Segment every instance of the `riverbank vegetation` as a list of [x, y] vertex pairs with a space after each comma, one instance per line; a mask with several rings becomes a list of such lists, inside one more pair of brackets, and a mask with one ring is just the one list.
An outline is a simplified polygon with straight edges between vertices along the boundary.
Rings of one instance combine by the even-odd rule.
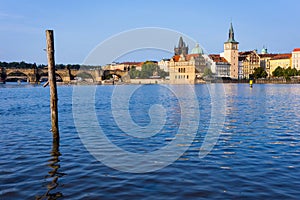
[[[286, 79], [290, 79], [292, 77], [296, 76], [300, 76], [300, 70], [298, 70], [294, 68], [289, 67], [287, 68], [283, 68], [279, 66], [272, 72], [272, 77], [273, 77], [277, 78], [282, 77]], [[256, 79], [266, 78], [268, 77], [268, 73], [261, 67], [259, 67], [254, 69], [254, 73], [252, 75], [253, 78]], [[269, 78], [271, 78], [270, 76]]]
[[275, 77], [283, 77], [287, 79], [288, 79], [293, 76], [300, 76], [300, 70], [298, 70], [294, 68], [289, 67], [287, 68], [278, 67], [273, 71], [272, 75]]
[[137, 70], [135, 66], [132, 66], [129, 72], [130, 78], [132, 79], [137, 78], [141, 78], [143, 79], [148, 78], [155, 77], [166, 78], [164, 77], [168, 76], [168, 72], [163, 71], [165, 70], [160, 69], [156, 62], [155, 63], [151, 61], [147, 61], [143, 63], [141, 70]]

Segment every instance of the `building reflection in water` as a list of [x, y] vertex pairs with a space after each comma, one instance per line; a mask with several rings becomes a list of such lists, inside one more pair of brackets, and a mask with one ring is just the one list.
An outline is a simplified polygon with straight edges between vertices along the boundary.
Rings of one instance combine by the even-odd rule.
[[45, 177], [47, 181], [49, 180], [48, 184], [47, 185], [47, 189], [46, 193], [41, 196], [39, 196], [35, 199], [42, 200], [47, 199], [52, 200], [61, 198], [63, 195], [62, 193], [58, 191], [58, 189], [60, 185], [58, 181], [60, 177], [64, 176], [66, 174], [59, 172], [60, 166], [60, 162], [59, 158], [61, 155], [59, 149], [59, 138], [53, 138], [53, 144], [51, 154], [51, 159], [47, 162], [49, 162], [48, 166], [52, 169], [47, 173], [49, 174]]

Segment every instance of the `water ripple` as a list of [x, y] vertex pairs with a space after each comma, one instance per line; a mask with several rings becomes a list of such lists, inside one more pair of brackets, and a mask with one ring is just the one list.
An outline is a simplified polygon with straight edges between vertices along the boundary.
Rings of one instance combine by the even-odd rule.
[[[89, 154], [81, 142], [74, 125], [72, 113], [72, 87], [59, 86], [59, 120], [61, 137], [59, 150], [59, 154], [53, 154], [53, 147], [49, 119], [49, 89], [40, 87], [7, 87], [1, 86], [0, 91], [1, 96], [0, 113], [1, 130], [0, 139], [1, 156], [0, 165], [0, 199], [34, 199], [39, 197], [43, 199], [298, 199], [300, 195], [300, 137], [299, 133], [300, 119], [300, 114], [298, 109], [300, 105], [300, 88], [296, 85], [256, 85], [250, 90], [248, 85], [239, 84], [226, 84], [225, 88], [226, 94], [226, 117], [224, 127], [220, 135], [218, 142], [212, 151], [204, 159], [199, 159], [198, 154], [210, 122], [211, 103], [206, 85], [196, 85], [195, 89], [198, 96], [201, 118], [197, 135], [193, 143], [185, 154], [170, 166], [154, 172], [143, 174], [133, 174], [120, 172], [105, 166]], [[174, 139], [179, 124], [180, 116], [177, 109], [178, 104], [172, 100], [173, 96], [163, 92], [159, 98], [169, 113], [168, 122], [161, 133], [152, 138], [142, 140], [130, 137], [118, 129], [111, 114], [110, 106], [112, 90], [112, 86], [98, 86], [97, 91], [96, 111], [101, 124], [111, 141], [124, 149], [134, 152], [151, 152], [167, 144]], [[139, 111], [131, 113], [136, 123], [145, 124], [149, 121], [149, 116], [144, 114], [151, 104], [157, 101], [157, 86], [148, 86], [133, 98], [132, 111], [136, 111], [135, 106], [139, 107]]]

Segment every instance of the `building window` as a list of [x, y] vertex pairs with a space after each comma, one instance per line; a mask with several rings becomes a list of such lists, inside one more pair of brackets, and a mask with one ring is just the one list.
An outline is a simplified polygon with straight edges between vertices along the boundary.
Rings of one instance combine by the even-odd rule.
[[189, 79], [189, 75], [187, 75], [187, 79]]

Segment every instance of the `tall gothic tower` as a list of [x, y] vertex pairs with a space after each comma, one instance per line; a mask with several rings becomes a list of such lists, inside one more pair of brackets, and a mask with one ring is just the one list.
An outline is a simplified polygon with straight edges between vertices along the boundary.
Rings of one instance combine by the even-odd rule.
[[229, 32], [229, 36], [228, 40], [224, 43], [224, 57], [230, 64], [230, 77], [234, 79], [238, 79], [238, 73], [239, 75], [238, 68], [238, 46], [239, 42], [235, 41], [234, 36], [234, 32], [233, 27], [231, 22]]
[[180, 37], [178, 45], [178, 47], [175, 47], [174, 50], [174, 54], [177, 55], [182, 55], [180, 54], [187, 55], [188, 53], [188, 47], [185, 43], [184, 41], [183, 43], [183, 39], [184, 38]]

